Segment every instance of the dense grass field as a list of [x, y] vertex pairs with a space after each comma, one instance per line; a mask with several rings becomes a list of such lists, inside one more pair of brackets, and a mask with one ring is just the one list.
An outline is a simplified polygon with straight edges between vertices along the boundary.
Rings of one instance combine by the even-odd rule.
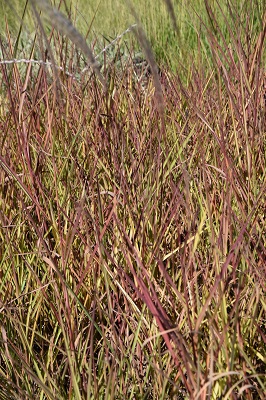
[[266, 235], [265, 205], [266, 201], [266, 67], [265, 47], [266, 25], [266, 5], [261, 1], [191, 1], [135, 1], [131, 3], [107, 0], [99, 3], [82, 1], [57, 1], [54, 9], [48, 1], [14, 1], [0, 2], [5, 11], [0, 22], [0, 282], [0, 399], [22, 400], [145, 399], [240, 400], [265, 399], [266, 393]]

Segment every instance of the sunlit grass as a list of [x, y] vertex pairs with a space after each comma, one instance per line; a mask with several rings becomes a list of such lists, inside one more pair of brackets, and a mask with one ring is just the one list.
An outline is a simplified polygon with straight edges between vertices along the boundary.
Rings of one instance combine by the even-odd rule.
[[[163, 23], [160, 30], [148, 30], [158, 3], [145, 12], [139, 1], [134, 10], [143, 22], [144, 30], [137, 30], [131, 44], [138, 39], [138, 49], [128, 46], [126, 55], [120, 57], [127, 35], [101, 58], [101, 69], [83, 71], [85, 65], [101, 46], [96, 19], [103, 18], [99, 8], [92, 30], [96, 43], [88, 36], [87, 45], [70, 24], [46, 32], [47, 16], [54, 12], [48, 8], [43, 32], [23, 50], [24, 22], [16, 35], [8, 23], [3, 40], [1, 59], [38, 58], [62, 66], [61, 70], [30, 63], [1, 64], [0, 243], [0, 393], [2, 398], [17, 399], [263, 399], [266, 391], [265, 370], [265, 192], [266, 172], [265, 70], [264, 37], [266, 14], [256, 2], [249, 2], [249, 12], [229, 6], [221, 8], [200, 1], [194, 11], [189, 3], [182, 2], [182, 15], [176, 13], [179, 31], [170, 38], [187, 44], [182, 56], [167, 51], [167, 57], [158, 49], [165, 46], [167, 35]], [[137, 73], [135, 56], [140, 47], [149, 67], [144, 81]], [[171, 27], [171, 17], [164, 4], [161, 16]], [[186, 12], [191, 16], [189, 27], [194, 34], [187, 37]], [[72, 15], [78, 26], [80, 16], [72, 2]], [[195, 57], [187, 64], [189, 49], [193, 49]], [[154, 50], [147, 39], [152, 42], [162, 40]], [[111, 3], [105, 2], [107, 19]], [[112, 28], [121, 32], [130, 25]], [[174, 67], [182, 61], [185, 65], [176, 71]], [[59, 25], [61, 16], [53, 18]], [[58, 30], [67, 34], [63, 39]]]

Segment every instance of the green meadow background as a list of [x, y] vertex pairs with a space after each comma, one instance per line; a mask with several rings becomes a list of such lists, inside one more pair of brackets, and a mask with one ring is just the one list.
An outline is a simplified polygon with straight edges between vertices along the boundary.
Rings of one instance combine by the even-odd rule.
[[[198, 45], [200, 41], [203, 50], [209, 57], [209, 45], [206, 39], [206, 27], [212, 27], [206, 12], [204, 0], [192, 1], [183, 0], [172, 2], [178, 31], [174, 31], [172, 20], [165, 2], [161, 0], [145, 0], [141, 1], [131, 1], [150, 42], [158, 62], [165, 63], [175, 69], [180, 68], [180, 63], [188, 69], [190, 63], [198, 58]], [[52, 2], [56, 6], [60, 5], [60, 10], [69, 16], [82, 35], [87, 37], [92, 45], [97, 41], [97, 49], [124, 32], [136, 22], [131, 12], [126, 1], [111, 0], [93, 1], [80, 0], [74, 1], [68, 0], [63, 2]], [[5, 1], [1, 0], [0, 4], [3, 11], [0, 16], [1, 32], [5, 35], [5, 21], [7, 20], [10, 29], [14, 35], [18, 32], [25, 7], [29, 10], [29, 2], [16, 0]], [[254, 31], [259, 31], [261, 24], [261, 17], [265, 8], [264, 1], [254, 0], [254, 6], [250, 9], [249, 1], [232, 1], [235, 12], [244, 16], [250, 12]], [[212, 0], [210, 4], [216, 8], [216, 17], [220, 25], [221, 32], [227, 40], [230, 40], [230, 33], [223, 19], [231, 16], [225, 1], [217, 2]], [[35, 31], [34, 24], [31, 11], [25, 12], [22, 36], [25, 42]], [[127, 46], [141, 49], [133, 34], [128, 33], [123, 38]]]

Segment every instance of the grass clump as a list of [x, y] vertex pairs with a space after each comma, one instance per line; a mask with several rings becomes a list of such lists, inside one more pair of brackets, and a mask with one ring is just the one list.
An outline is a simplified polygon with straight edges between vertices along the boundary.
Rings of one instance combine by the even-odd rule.
[[[265, 372], [265, 181], [266, 122], [265, 117], [265, 59], [264, 48], [266, 17], [253, 1], [240, 13], [230, 1], [225, 9], [206, 1], [204, 14], [195, 15], [204, 35], [198, 35], [197, 54], [189, 69], [182, 68], [177, 72], [161, 61], [159, 71], [144, 30], [138, 28], [136, 35], [143, 49], [143, 70], [133, 48], [122, 58], [123, 44], [117, 44], [111, 61], [103, 54], [101, 70], [81, 72], [93, 53], [81, 52], [72, 36], [64, 38], [53, 28], [48, 36], [37, 35], [29, 49], [28, 60], [36, 51], [44, 62], [50, 54], [61, 69], [50, 71], [44, 63], [1, 63], [0, 242], [0, 326], [0, 395], [5, 399], [263, 399], [266, 391]], [[2, 59], [7, 60], [18, 58], [20, 36], [13, 39], [7, 28], [6, 39], [2, 39]]]

